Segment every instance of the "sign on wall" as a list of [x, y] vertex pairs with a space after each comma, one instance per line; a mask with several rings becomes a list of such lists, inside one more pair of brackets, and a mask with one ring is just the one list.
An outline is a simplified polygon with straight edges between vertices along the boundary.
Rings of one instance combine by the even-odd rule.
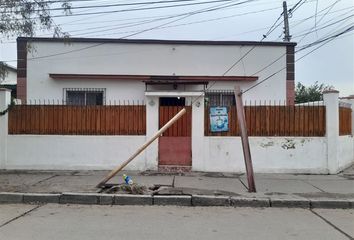
[[228, 114], [227, 107], [210, 107], [210, 124], [211, 132], [222, 132], [229, 131], [229, 127]]

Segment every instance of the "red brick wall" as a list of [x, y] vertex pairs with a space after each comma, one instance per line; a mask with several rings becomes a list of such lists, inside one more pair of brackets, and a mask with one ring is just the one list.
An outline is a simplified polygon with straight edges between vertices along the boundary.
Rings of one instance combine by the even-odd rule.
[[286, 94], [287, 104], [290, 105], [294, 105], [295, 97], [295, 47], [293, 46], [287, 46], [286, 53], [286, 64], [287, 62], [286, 73], [287, 78], [286, 81]]
[[17, 42], [17, 98], [24, 102], [26, 101], [27, 93], [27, 41], [19, 40]]

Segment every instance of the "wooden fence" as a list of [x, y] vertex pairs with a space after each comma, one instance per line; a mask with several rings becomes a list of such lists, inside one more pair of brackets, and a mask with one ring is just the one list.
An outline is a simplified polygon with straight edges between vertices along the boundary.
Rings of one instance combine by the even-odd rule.
[[[325, 136], [325, 107], [316, 105], [310, 106], [245, 106], [245, 117], [249, 136]], [[240, 135], [235, 106], [228, 107], [229, 127], [229, 131], [216, 133], [210, 131], [210, 119], [209, 115], [210, 107], [205, 107], [205, 130], [204, 132], [205, 136], [238, 136]]]
[[145, 105], [129, 105], [123, 106], [111, 105], [99, 106], [81, 106], [59, 105], [15, 105], [9, 112], [9, 134], [41, 134], [64, 135], [146, 135], [146, 109]]
[[192, 111], [191, 106], [184, 106], [186, 107], [178, 106], [160, 106], [159, 109], [159, 129], [163, 126], [181, 110], [184, 108], [186, 109], [186, 112], [179, 120], [163, 133], [163, 136], [176, 136], [174, 137], [181, 136], [187, 137], [191, 136], [191, 117]]
[[339, 107], [339, 131], [340, 135], [351, 135], [352, 133], [352, 128], [351, 124], [352, 120], [352, 112], [351, 108], [341, 107]]

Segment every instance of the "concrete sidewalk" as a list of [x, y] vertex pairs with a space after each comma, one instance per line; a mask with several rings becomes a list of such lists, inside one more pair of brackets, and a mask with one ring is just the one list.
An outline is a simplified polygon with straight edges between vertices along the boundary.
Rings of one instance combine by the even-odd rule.
[[196, 172], [172, 175], [162, 174], [155, 172], [121, 172], [108, 183], [114, 184], [123, 183], [122, 175], [125, 173], [132, 176], [133, 180], [140, 185], [160, 187], [158, 191], [150, 195], [107, 194], [99, 193], [95, 187], [108, 172], [104, 171], [0, 171], [0, 203], [31, 202], [85, 203], [90, 204], [135, 204], [213, 206], [244, 206], [267, 207], [291, 207], [314, 208], [354, 208], [354, 166], [341, 173], [337, 175], [309, 175], [287, 174], [256, 174], [256, 181], [257, 193], [249, 193], [246, 188], [247, 184], [246, 176], [242, 174], [222, 173], [202, 173]]

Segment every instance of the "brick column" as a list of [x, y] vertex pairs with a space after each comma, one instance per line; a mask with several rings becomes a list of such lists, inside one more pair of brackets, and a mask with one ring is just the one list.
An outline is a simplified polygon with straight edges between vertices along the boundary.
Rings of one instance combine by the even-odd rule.
[[[8, 113], [4, 114], [6, 115], [0, 115], [0, 169], [5, 169], [6, 165], [7, 155], [7, 145], [8, 125]], [[7, 89], [1, 88], [0, 89], [0, 112], [6, 110], [11, 102], [11, 91]]]
[[324, 91], [323, 95], [324, 103], [326, 107], [326, 127], [327, 149], [327, 167], [330, 174], [335, 174], [339, 171], [338, 153], [338, 149], [339, 127], [339, 91], [335, 90]]
[[295, 46], [287, 46], [286, 49], [286, 95], [287, 105], [294, 105], [295, 99]]

